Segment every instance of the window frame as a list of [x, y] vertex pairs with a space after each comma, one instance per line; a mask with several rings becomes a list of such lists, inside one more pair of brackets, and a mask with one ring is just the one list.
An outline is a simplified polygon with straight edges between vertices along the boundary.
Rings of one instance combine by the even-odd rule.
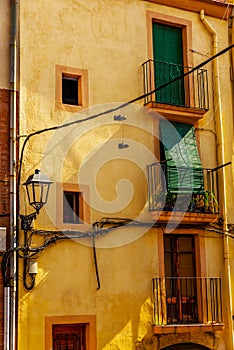
[[[55, 67], [55, 109], [57, 109], [72, 112], [77, 112], [83, 109], [88, 107], [88, 73], [87, 69], [83, 69], [65, 66], [57, 65]], [[72, 78], [77, 78], [78, 88], [78, 94], [77, 98], [78, 104], [69, 104], [63, 103], [62, 92], [63, 75]]]
[[[61, 229], [80, 230], [85, 230], [89, 229], [90, 219], [90, 213], [89, 200], [90, 196], [89, 191], [89, 185], [81, 185], [69, 183], [57, 183], [56, 186], [56, 226]], [[72, 223], [68, 223], [63, 221], [63, 214], [64, 196], [64, 192], [68, 192], [72, 193], [72, 192], [81, 194], [83, 195], [79, 195], [80, 217], [81, 215], [82, 222]]]
[[165, 273], [164, 250], [164, 235], [168, 235], [166, 234], [172, 235], [174, 234], [179, 236], [184, 235], [194, 235], [195, 247], [195, 264], [196, 276], [202, 277], [206, 277], [207, 276], [206, 271], [206, 255], [205, 238], [204, 238], [206, 233], [204, 231], [197, 229], [176, 229], [171, 232], [165, 233], [163, 229], [162, 230], [158, 230], [158, 249], [159, 269], [158, 271], [159, 277], [163, 278], [165, 277]]
[[65, 325], [68, 324], [85, 324], [86, 326], [86, 350], [95, 350], [97, 349], [96, 340], [96, 316], [94, 315], [72, 315], [68, 316], [64, 315], [66, 316], [49, 316], [45, 317], [45, 350], [50, 350], [53, 348], [53, 344], [52, 329], [53, 325], [57, 325], [61, 324]]
[[[195, 265], [194, 263], [195, 269], [195, 273], [196, 277], [207, 277], [206, 260], [206, 250], [205, 237], [206, 233], [204, 231], [197, 229], [176, 229], [170, 232], [164, 232], [164, 228], [158, 231], [158, 267], [159, 265], [158, 272], [158, 276], [163, 279], [166, 277], [165, 272], [164, 241], [164, 236], [168, 234], [169, 235], [175, 235], [180, 236], [184, 235], [187, 236], [194, 235], [194, 247]], [[201, 311], [200, 308], [201, 304], [199, 303], [198, 317], [200, 318]], [[198, 294], [198, 298], [200, 301], [202, 296]]]
[[[63, 223], [66, 224], [81, 224], [83, 220], [83, 193], [78, 191], [70, 191], [64, 190], [63, 193]], [[73, 220], [71, 221], [65, 221], [65, 208], [66, 207], [66, 209], [74, 211], [73, 212], [73, 216], [72, 214]], [[72, 195], [73, 208], [72, 209], [71, 206], [69, 204], [68, 198], [66, 198], [66, 194], [68, 196]], [[70, 208], [65, 206], [67, 205], [70, 206]], [[67, 200], [67, 204], [66, 203]]]

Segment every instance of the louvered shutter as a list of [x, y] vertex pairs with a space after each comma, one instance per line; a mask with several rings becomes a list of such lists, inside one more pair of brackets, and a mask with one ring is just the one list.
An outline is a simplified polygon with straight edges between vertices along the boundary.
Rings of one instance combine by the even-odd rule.
[[189, 192], [198, 193], [203, 191], [204, 187], [203, 171], [199, 155], [193, 126], [189, 124], [175, 122], [171, 123], [167, 121], [160, 121], [160, 133], [165, 155], [165, 159], [167, 160], [167, 183], [168, 191], [175, 192]]

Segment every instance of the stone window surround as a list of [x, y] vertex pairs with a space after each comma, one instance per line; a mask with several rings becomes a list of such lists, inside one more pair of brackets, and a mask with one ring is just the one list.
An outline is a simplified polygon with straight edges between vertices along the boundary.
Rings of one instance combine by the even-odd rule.
[[86, 349], [89, 350], [96, 350], [96, 316], [94, 315], [66, 315], [64, 316], [49, 316], [45, 317], [45, 350], [52, 350], [53, 348], [52, 329], [53, 324], [70, 324], [85, 323], [87, 328], [86, 337]]

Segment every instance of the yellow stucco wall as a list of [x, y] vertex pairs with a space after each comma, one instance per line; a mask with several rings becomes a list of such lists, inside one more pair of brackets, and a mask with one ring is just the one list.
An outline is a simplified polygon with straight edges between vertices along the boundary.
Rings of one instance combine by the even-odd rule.
[[[97, 113], [143, 94], [141, 64], [148, 59], [146, 25], [146, 11], [168, 13], [168, 9], [160, 5], [134, 0], [77, 1], [61, 0], [52, 3], [42, 0], [22, 0], [20, 7], [20, 134], [25, 134]], [[34, 349], [43, 349], [45, 342], [45, 317], [59, 315], [97, 315], [97, 349], [134, 349], [136, 342], [151, 334], [152, 316], [152, 293], [151, 280], [159, 274], [156, 228], [126, 243], [125, 236], [135, 237], [136, 228], [122, 231], [121, 240], [117, 242], [114, 235], [101, 239], [97, 254], [101, 289], [97, 290], [92, 247], [74, 241], [60, 242], [47, 248], [38, 259], [38, 273], [34, 290], [28, 293], [24, 293], [20, 280], [19, 309], [19, 350]], [[124, 137], [135, 141], [134, 163], [124, 159], [123, 153], [117, 153], [117, 145], [122, 136], [123, 126], [112, 122], [114, 113], [77, 126], [74, 141], [69, 144], [73, 128], [63, 134], [48, 132], [32, 137], [25, 150], [23, 162], [23, 181], [37, 168], [43, 167], [52, 178], [77, 184], [77, 173], [83, 161], [92, 171], [92, 159], [102, 161], [102, 152], [107, 158], [103, 159], [104, 164], [97, 173], [97, 190], [106, 201], [114, 201], [117, 197], [116, 183], [124, 177], [133, 185], [133, 198], [127, 205], [107, 215], [112, 216], [136, 218], [144, 209], [147, 199], [147, 187], [145, 175], [139, 166], [144, 150], [148, 149], [145, 164], [149, 164], [153, 153], [153, 119], [147, 115], [131, 114], [133, 107], [117, 111], [128, 116]], [[56, 108], [55, 97], [55, 65], [88, 69], [89, 110], [74, 114]], [[215, 152], [215, 117], [216, 106], [210, 95], [210, 110], [198, 124], [199, 132], [201, 157], [204, 167], [214, 167], [218, 164]], [[222, 119], [224, 123], [225, 143], [225, 158], [228, 162], [232, 156], [232, 125], [230, 106], [231, 94], [227, 85], [229, 75], [227, 54], [219, 58], [222, 100]], [[192, 21], [193, 49], [208, 56], [212, 56], [212, 41], [197, 14], [176, 9], [170, 9], [170, 15]], [[222, 237], [207, 232], [204, 238], [206, 246], [206, 268], [209, 276], [219, 276], [224, 273]], [[54, 183], [47, 209], [43, 209], [35, 224], [39, 228], [55, 228], [55, 211], [56, 187]], [[225, 48], [228, 44], [226, 21], [208, 18], [218, 34], [219, 49]], [[90, 211], [91, 222], [100, 220], [106, 213], [98, 207]], [[62, 143], [56, 152], [45, 152], [47, 146], [56, 145], [56, 140]], [[195, 65], [203, 61], [206, 57], [195, 53], [193, 59]], [[207, 65], [210, 78], [209, 91], [212, 91], [212, 65]], [[25, 194], [22, 190], [21, 201], [21, 212], [25, 212]], [[109, 142], [115, 158], [111, 158], [105, 146]], [[128, 151], [134, 150], [134, 143]], [[138, 154], [138, 144], [142, 147]], [[89, 153], [95, 148], [94, 154]]]
[[[33, 292], [25, 295], [21, 300], [20, 315], [20, 344], [27, 344], [27, 349], [43, 349], [45, 332], [44, 325], [44, 317], [50, 315], [97, 315], [97, 343], [99, 349], [118, 348], [131, 349], [136, 340], [141, 340], [150, 327], [152, 314], [151, 295], [150, 296], [152, 272], [156, 270], [156, 260], [155, 247], [157, 240], [156, 234], [148, 234], [144, 238], [130, 245], [112, 249], [98, 249], [97, 254], [101, 287], [98, 291], [91, 248], [83, 246], [76, 242], [72, 242], [54, 246], [47, 250], [40, 259], [39, 273], [37, 277], [37, 286]], [[29, 331], [33, 326], [32, 333], [29, 337]], [[136, 288], [136, 276], [138, 281], [138, 288]]]

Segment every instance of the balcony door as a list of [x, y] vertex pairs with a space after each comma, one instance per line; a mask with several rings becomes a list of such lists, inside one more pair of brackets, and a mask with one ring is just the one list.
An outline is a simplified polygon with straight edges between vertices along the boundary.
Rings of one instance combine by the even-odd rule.
[[167, 324], [190, 323], [194, 323], [198, 321], [197, 298], [196, 276], [195, 259], [195, 244], [194, 235], [173, 235], [164, 235], [164, 251], [165, 273], [166, 300], [167, 312]]
[[[183, 56], [182, 33], [182, 29], [178, 27], [169, 26], [161, 23], [153, 22], [153, 46], [154, 64], [155, 86], [156, 88], [169, 81], [183, 74]], [[184, 80], [181, 79], [156, 92], [156, 101], [162, 103], [184, 106], [185, 102], [184, 84]]]

